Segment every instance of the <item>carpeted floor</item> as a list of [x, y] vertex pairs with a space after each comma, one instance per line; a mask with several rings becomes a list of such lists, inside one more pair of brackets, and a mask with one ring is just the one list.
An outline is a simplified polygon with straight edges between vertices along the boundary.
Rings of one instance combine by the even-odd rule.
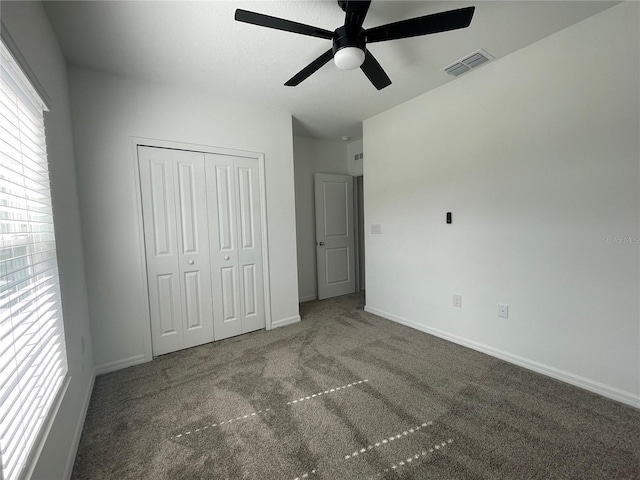
[[153, 362], [97, 377], [72, 477], [84, 479], [314, 479], [640, 479], [640, 411], [364, 312], [359, 294], [301, 305], [302, 323], [269, 331], [261, 331], [160, 357]]

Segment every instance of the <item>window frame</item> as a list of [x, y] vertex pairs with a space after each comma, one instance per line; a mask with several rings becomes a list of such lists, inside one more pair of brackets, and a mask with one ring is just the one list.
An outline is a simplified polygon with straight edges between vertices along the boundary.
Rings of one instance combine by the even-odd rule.
[[[46, 171], [46, 193], [48, 204], [48, 213], [42, 214], [51, 218], [50, 242], [53, 246], [51, 256], [47, 261], [53, 262], [51, 279], [54, 285], [52, 288], [57, 296], [52, 308], [44, 312], [53, 311], [52, 317], [56, 317], [47, 328], [51, 328], [52, 332], [51, 349], [58, 350], [57, 359], [54, 363], [41, 363], [41, 371], [45, 372], [51, 367], [50, 376], [39, 380], [39, 386], [35, 386], [29, 393], [40, 392], [45, 389], [46, 382], [52, 382], [52, 387], [46, 396], [46, 400], [41, 403], [34, 400], [27, 402], [20, 400], [20, 409], [25, 404], [30, 405], [34, 404], [36, 413], [32, 422], [35, 426], [30, 431], [31, 436], [26, 446], [28, 453], [20, 458], [17, 448], [13, 453], [13, 457], [21, 460], [11, 473], [11, 477], [7, 477], [4, 471], [5, 457], [6, 452], [0, 447], [0, 479], [9, 480], [28, 478], [33, 472], [35, 465], [50, 431], [70, 382], [66, 342], [60, 277], [58, 272], [59, 266], [57, 258], [58, 250], [55, 243], [55, 221], [51, 205], [52, 189], [49, 181], [50, 169], [47, 156], [47, 149], [45, 131], [45, 112], [49, 110], [50, 100], [7, 31], [5, 27], [1, 25], [1, 43], [0, 48], [3, 54], [2, 64], [7, 70], [11, 69], [12, 73], [2, 72], [2, 80], [13, 79], [7, 83], [15, 82], [9, 87], [15, 87], [22, 90], [19, 92], [14, 90], [14, 95], [19, 98], [23, 95], [30, 95], [28, 101], [39, 106], [38, 121], [42, 131], [41, 138], [41, 152], [40, 161]], [[6, 353], [0, 360], [0, 393], [10, 399], [16, 386], [11, 387], [4, 391], [3, 387], [12, 383], [6, 375], [14, 374], [10, 369], [11, 360], [5, 362], [11, 355], [15, 363], [17, 354]], [[34, 281], [30, 280], [29, 286], [21, 291], [21, 296], [33, 292], [40, 302], [43, 293], [33, 286]], [[13, 271], [3, 265], [0, 274], [0, 278], [9, 276]], [[2, 120], [4, 124], [0, 128], [9, 135], [8, 130], [12, 120]], [[9, 313], [5, 324], [11, 325], [15, 315], [8, 306]], [[30, 243], [23, 248], [33, 247], [33, 230], [29, 228], [29, 235]], [[39, 324], [36, 328], [39, 332], [43, 325], [40, 321], [43, 315], [38, 311], [37, 315]], [[46, 342], [39, 342], [39, 346], [34, 349], [43, 353]], [[8, 290], [0, 287], [0, 303]], [[41, 357], [49, 361], [56, 355], [47, 353]], [[31, 208], [25, 208], [25, 215], [29, 215], [28, 224], [31, 220]], [[6, 211], [11, 208], [6, 201], [0, 207]], [[1, 423], [0, 434], [4, 431], [7, 423]], [[12, 339], [10, 343], [12, 349], [16, 342], [12, 332]], [[7, 266], [16, 256], [12, 255], [7, 259]], [[0, 352], [4, 351], [4, 346], [10, 342], [6, 340], [0, 348]], [[10, 417], [9, 410], [0, 415], [1, 422], [5, 414]], [[24, 257], [24, 262], [28, 262], [28, 256], [33, 255], [33, 251]], [[0, 249], [6, 248], [0, 236]], [[0, 332], [3, 336], [7, 330], [3, 328]], [[28, 202], [26, 194], [22, 201]], [[11, 452], [12, 446], [4, 450]], [[20, 133], [20, 123], [16, 121]], [[14, 172], [15, 178], [19, 177], [18, 173]], [[5, 190], [6, 197], [11, 195]], [[7, 166], [5, 173], [11, 169]], [[16, 109], [20, 108], [16, 101]], [[4, 232], [0, 228], [0, 235]], [[8, 154], [7, 159], [11, 158]]]

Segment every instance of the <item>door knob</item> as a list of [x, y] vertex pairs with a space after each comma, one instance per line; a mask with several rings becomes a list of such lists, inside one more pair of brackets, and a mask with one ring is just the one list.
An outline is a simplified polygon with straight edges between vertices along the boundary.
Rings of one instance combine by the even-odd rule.
[[224, 259], [224, 260], [228, 260], [231, 258], [229, 256], [225, 256]]
[[189, 260], [188, 263], [189, 265], [193, 265], [194, 264], [194, 260]]
[[324, 242], [322, 241], [318, 243], [319, 246], [323, 246], [324, 244]]

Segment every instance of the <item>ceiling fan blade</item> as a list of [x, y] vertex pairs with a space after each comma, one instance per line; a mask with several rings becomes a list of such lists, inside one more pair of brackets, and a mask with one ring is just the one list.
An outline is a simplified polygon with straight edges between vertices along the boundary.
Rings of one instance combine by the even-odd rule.
[[372, 54], [367, 49], [364, 61], [360, 68], [378, 91], [388, 86], [392, 83], [388, 76]]
[[372, 0], [346, 0], [345, 14], [346, 12], [345, 21], [345, 27], [349, 30], [359, 30], [362, 26]]
[[424, 16], [401, 21], [372, 28], [366, 31], [366, 39], [368, 43], [399, 39], [453, 30], [468, 27], [472, 19], [475, 8], [474, 6]]
[[237, 9], [235, 13], [235, 20], [242, 22], [279, 30], [310, 36], [328, 39], [332, 39], [333, 32], [323, 29], [279, 18], [240, 9]]
[[333, 53], [332, 49], [330, 49], [304, 68], [298, 73], [285, 83], [286, 86], [296, 86], [318, 70], [327, 63], [333, 58]]

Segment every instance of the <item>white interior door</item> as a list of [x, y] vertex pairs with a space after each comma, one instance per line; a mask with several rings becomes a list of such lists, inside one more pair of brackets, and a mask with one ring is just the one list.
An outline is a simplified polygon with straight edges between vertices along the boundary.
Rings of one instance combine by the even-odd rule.
[[159, 355], [213, 341], [213, 314], [211, 300], [211, 286], [204, 163], [204, 154], [200, 153], [148, 147], [138, 147], [140, 171], [144, 229], [149, 291], [153, 354]]
[[256, 159], [244, 158], [213, 154], [206, 154], [206, 178], [208, 188], [211, 265], [213, 284], [215, 339], [218, 340], [260, 329], [265, 327], [264, 290], [262, 252], [262, 230], [260, 220], [260, 197], [258, 164]]
[[315, 174], [315, 201], [318, 298], [323, 299], [355, 292], [355, 287], [354, 230], [353, 213], [353, 177], [346, 175], [322, 174]]

